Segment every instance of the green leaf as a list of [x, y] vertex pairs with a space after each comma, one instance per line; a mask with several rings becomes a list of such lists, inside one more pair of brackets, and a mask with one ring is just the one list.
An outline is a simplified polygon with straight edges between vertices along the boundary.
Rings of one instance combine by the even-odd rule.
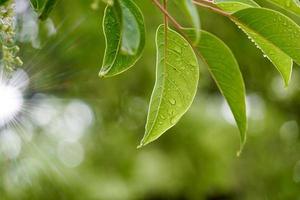
[[113, 6], [108, 5], [105, 11], [103, 23], [103, 28], [106, 41], [106, 48], [102, 66], [101, 70], [99, 74], [100, 77], [108, 77], [116, 75], [121, 73], [125, 71], [134, 65], [138, 60], [140, 58], [145, 45], [145, 32], [144, 21], [143, 16], [140, 10], [135, 3], [131, 0], [121, 0], [119, 1], [115, 1]]
[[260, 7], [255, 1], [249, 0], [215, 0], [214, 3], [220, 8], [225, 11], [229, 13], [233, 13], [238, 11], [244, 9], [251, 7]]
[[102, 0], [103, 2], [109, 5], [113, 5], [114, 1], [112, 0]]
[[[233, 54], [229, 48], [225, 43], [215, 36], [205, 31], [201, 31], [200, 41], [196, 44], [196, 48], [200, 54], [201, 58], [207, 66], [220, 91], [226, 99], [235, 119], [240, 132], [241, 140], [241, 150], [246, 140], [247, 120], [246, 112], [245, 89], [243, 78], [241, 73], [237, 62]], [[188, 30], [187, 33], [193, 40], [194, 37], [190, 30]]]
[[0, 0], [0, 6], [9, 1], [10, 0]]
[[191, 21], [196, 34], [196, 41], [198, 41], [200, 36], [199, 31], [201, 28], [201, 26], [199, 14], [197, 8], [193, 3], [192, 0], [176, 0], [178, 1], [174, 1], [174, 2], [179, 8], [183, 10], [186, 16], [188, 16], [189, 20]]
[[267, 0], [270, 2], [277, 5], [278, 6], [284, 9], [297, 15], [300, 15], [300, 5], [299, 0]]
[[47, 0], [46, 3], [45, 3], [41, 13], [39, 17], [40, 20], [46, 20], [53, 9], [58, 1], [59, 0]]
[[192, 47], [190, 45], [180, 34], [170, 29], [167, 30], [167, 34], [165, 34], [165, 25], [160, 25], [157, 31], [156, 37], [157, 55], [156, 76], [156, 80], [153, 92], [151, 97], [147, 120], [145, 134], [144, 138], [142, 139], [140, 147], [145, 145], [157, 139], [165, 132], [176, 124], [183, 115], [184, 115], [191, 105], [196, 94], [199, 76], [199, 71], [197, 59]]
[[33, 9], [37, 12], [41, 12], [42, 9], [44, 5], [46, 0], [30, 0], [30, 3]]
[[265, 56], [273, 63], [280, 73], [283, 78], [286, 86], [289, 83], [292, 71], [292, 59], [299, 64], [300, 62], [300, 56], [299, 52], [300, 46], [300, 27], [294, 22], [281, 13], [271, 10], [263, 8], [248, 8], [237, 12], [232, 15], [232, 19], [249, 37], [252, 41], [256, 43], [257, 47], [261, 49]]

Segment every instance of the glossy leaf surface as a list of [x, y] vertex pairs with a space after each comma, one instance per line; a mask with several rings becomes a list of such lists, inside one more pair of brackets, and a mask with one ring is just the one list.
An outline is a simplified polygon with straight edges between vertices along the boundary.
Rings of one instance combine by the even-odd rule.
[[156, 80], [153, 92], [151, 97], [147, 120], [145, 135], [140, 146], [145, 145], [155, 140], [165, 132], [176, 124], [189, 108], [193, 101], [197, 90], [199, 75], [199, 71], [197, 59], [192, 47], [190, 45], [186, 39], [176, 32], [170, 29], [167, 30], [167, 36], [165, 33], [165, 26], [162, 25], [158, 28], [156, 37], [157, 55], [156, 76]]
[[106, 49], [101, 70], [99, 74], [102, 77], [108, 77], [116, 75], [121, 73], [125, 71], [134, 65], [140, 57], [145, 45], [145, 30], [143, 16], [141, 12], [135, 3], [131, 0], [122, 0], [118, 1], [115, 1], [113, 6], [108, 5], [105, 11], [105, 14], [103, 22], [103, 28], [105, 36], [106, 42]]
[[263, 8], [249, 8], [237, 12], [232, 15], [233, 16], [232, 20], [247, 34], [252, 41], [256, 43], [257, 47], [261, 49], [265, 56], [273, 63], [280, 73], [284, 80], [286, 86], [288, 85], [291, 76], [292, 68], [292, 58], [296, 63], [300, 63], [300, 56], [299, 52], [300, 46], [300, 28], [297, 24], [287, 17], [280, 13], [275, 11]]

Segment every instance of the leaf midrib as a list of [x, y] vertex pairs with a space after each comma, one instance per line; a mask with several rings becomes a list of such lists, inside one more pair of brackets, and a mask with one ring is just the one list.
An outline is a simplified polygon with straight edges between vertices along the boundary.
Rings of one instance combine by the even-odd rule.
[[[150, 134], [157, 123], [157, 119], [159, 115], [160, 111], [160, 109], [157, 109], [155, 117], [153, 121], [153, 123], [151, 127], [147, 133], [147, 135], [144, 140], [145, 141], [149, 140]], [[167, 57], [166, 55], [167, 49], [167, 45], [166, 40], [168, 39], [165, 31], [164, 46], [164, 50], [163, 63], [163, 70], [164, 74], [166, 70], [166, 66], [167, 60], [166, 62]], [[161, 94], [159, 96], [159, 101], [158, 108], [160, 108], [162, 101], [165, 88], [165, 80], [163, 77], [162, 84], [161, 88], [162, 86]], [[157, 49], [158, 54], [159, 52], [159, 47], [162, 44], [158, 44], [158, 36], [156, 39]], [[157, 65], [156, 67], [158, 68], [161, 61], [158, 60], [159, 57], [157, 55]], [[160, 25], [160, 26], [158, 29], [159, 31], [161, 26], [162, 27], [164, 25]], [[168, 31], [168, 26], [167, 29], [164, 29]], [[158, 70], [157, 68], [156, 70]], [[155, 137], [157, 137], [156, 135]]]

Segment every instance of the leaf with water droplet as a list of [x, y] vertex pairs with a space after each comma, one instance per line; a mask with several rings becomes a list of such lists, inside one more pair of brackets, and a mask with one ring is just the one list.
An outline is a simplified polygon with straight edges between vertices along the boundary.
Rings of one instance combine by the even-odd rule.
[[[229, 48], [225, 43], [215, 36], [205, 31], [201, 31], [201, 35], [200, 40], [196, 45], [196, 49], [197, 49], [201, 58], [207, 66], [209, 70], [221, 93], [222, 93], [230, 107], [240, 132], [241, 140], [241, 151], [246, 140], [247, 120], [246, 113], [245, 88], [243, 78], [241, 73], [237, 62], [233, 54]], [[190, 30], [186, 30], [187, 35], [193, 40], [194, 36]]]
[[284, 15], [276, 11], [264, 8], [248, 8], [237, 12], [232, 15], [231, 19], [249, 36], [267, 57], [275, 66], [280, 73], [283, 78], [286, 86], [289, 83], [292, 71], [292, 59], [299, 64], [300, 62], [300, 56], [299, 52], [300, 46], [300, 27], [294, 22], [290, 19]]
[[103, 24], [103, 28], [106, 41], [106, 48], [102, 66], [101, 70], [99, 74], [100, 77], [108, 77], [116, 75], [121, 73], [125, 71], [134, 65], [138, 60], [140, 58], [145, 45], [145, 31], [143, 15], [137, 5], [131, 0], [116, 0], [113, 5], [107, 5], [104, 16]]
[[175, 105], [176, 104], [176, 100], [172, 98], [169, 99], [170, 104]]
[[260, 7], [255, 1], [249, 0], [215, 0], [214, 3], [220, 8], [225, 11], [229, 13], [233, 13], [238, 11], [244, 9], [251, 7]]
[[270, 2], [286, 10], [299, 16], [300, 16], [300, 5], [299, 0], [267, 0]]
[[[199, 69], [197, 59], [192, 47], [191, 47], [186, 39], [176, 32], [168, 28], [167, 31], [167, 35], [164, 34], [165, 26], [161, 24], [158, 28], [156, 35], [157, 57], [156, 76], [156, 80], [153, 92], [151, 97], [144, 137], [141, 142], [140, 147], [145, 145], [157, 139], [158, 138], [169, 129], [174, 126], [179, 119], [184, 115], [191, 105], [196, 94], [199, 76]], [[179, 58], [180, 62], [175, 61]], [[179, 48], [181, 52], [177, 52]]]

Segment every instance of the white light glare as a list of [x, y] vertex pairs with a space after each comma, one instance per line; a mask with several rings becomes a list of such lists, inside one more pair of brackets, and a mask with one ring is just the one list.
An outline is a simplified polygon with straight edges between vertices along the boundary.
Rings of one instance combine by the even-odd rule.
[[23, 103], [23, 99], [21, 91], [14, 87], [0, 83], [0, 125], [5, 123], [8, 121], [9, 121], [15, 117], [16, 115], [21, 109]]
[[21, 70], [14, 72], [10, 78], [3, 72], [0, 67], [0, 127], [5, 125], [14, 119], [19, 112], [21, 111], [24, 101], [23, 96], [23, 92], [26, 87], [28, 83], [28, 79], [27, 74], [23, 71]]

